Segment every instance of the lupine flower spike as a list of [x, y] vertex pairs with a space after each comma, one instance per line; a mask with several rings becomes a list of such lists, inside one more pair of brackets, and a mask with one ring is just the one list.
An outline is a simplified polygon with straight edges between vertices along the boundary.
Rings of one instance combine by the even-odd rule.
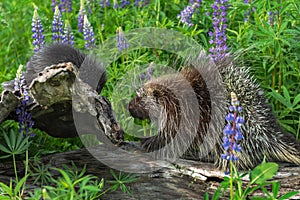
[[209, 43], [214, 45], [213, 46], [209, 51], [210, 51], [212, 60], [217, 62], [221, 60], [228, 55], [228, 48], [226, 44], [227, 39], [226, 35], [227, 21], [226, 17], [227, 13], [226, 12], [227, 8], [226, 2], [227, 4], [228, 0], [215, 0], [214, 4], [212, 5], [213, 11], [214, 9], [213, 15], [213, 19], [212, 17], [213, 23], [214, 33], [210, 31], [208, 35], [212, 38]]
[[60, 11], [60, 12], [64, 12], [69, 11], [67, 12], [72, 12], [72, 0], [52, 0], [52, 9], [54, 13], [55, 11], [55, 7], [58, 6], [58, 7]]
[[142, 81], [145, 80], [150, 80], [153, 74], [154, 70], [155, 63], [153, 62], [152, 61], [147, 69], [146, 73], [142, 73], [140, 76], [140, 78]]
[[62, 39], [62, 43], [66, 44], [70, 44], [72, 47], [74, 44], [74, 34], [73, 34], [71, 26], [68, 20], [65, 21], [64, 34]]
[[197, 0], [199, 1], [190, 1], [191, 5], [186, 6], [177, 17], [178, 18], [181, 20], [179, 21], [187, 25], [188, 26], [193, 26], [193, 24], [191, 20], [192, 17], [198, 7], [200, 7], [200, 6], [202, 2], [202, 0]]
[[127, 42], [121, 27], [119, 27], [118, 29], [117, 27], [116, 34], [116, 38], [117, 46], [119, 51], [122, 51], [128, 48], [129, 48], [130, 45]]
[[61, 42], [63, 38], [64, 33], [63, 30], [63, 25], [62, 16], [60, 11], [57, 5], [55, 9], [54, 18], [52, 24], [52, 41], [55, 42]]
[[134, 6], [137, 7], [142, 7], [147, 5], [151, 2], [148, 0], [135, 0], [134, 2]]
[[84, 20], [85, 11], [84, 4], [84, 0], [80, 0], [80, 8], [78, 16], [78, 30], [79, 32], [83, 32]]
[[126, 0], [121, 0], [120, 5], [121, 8], [125, 8], [126, 6], [130, 5], [130, 1]]
[[92, 9], [93, 5], [95, 2], [95, 0], [87, 0], [88, 12], [88, 13], [92, 13]]
[[142, 1], [143, 0], [135, 0], [134, 2], [134, 6], [137, 7], [139, 7]]
[[43, 32], [44, 32], [41, 21], [39, 17], [37, 12], [37, 8], [35, 8], [33, 17], [32, 22], [32, 34], [34, 50], [36, 52], [43, 47], [44, 47], [45, 43], [45, 40]]
[[52, 5], [52, 11], [55, 12], [55, 8], [57, 4], [56, 0], [52, 0], [51, 7]]
[[113, 8], [116, 9], [119, 7], [118, 2], [119, 1], [115, 0], [113, 2]]
[[223, 159], [231, 161], [235, 161], [239, 159], [237, 155], [242, 150], [240, 144], [238, 144], [238, 141], [242, 140], [243, 136], [241, 131], [241, 127], [244, 122], [244, 121], [243, 117], [239, 115], [242, 111], [242, 107], [240, 105], [235, 93], [231, 91], [231, 104], [229, 108], [230, 113], [226, 115], [225, 119], [228, 122], [223, 131], [224, 134], [223, 141], [224, 154], [220, 155]]
[[21, 96], [21, 101], [18, 106], [16, 110], [16, 114], [18, 115], [19, 126], [20, 128], [20, 132], [26, 136], [30, 136], [30, 137], [34, 136], [34, 134], [31, 130], [34, 124], [34, 123], [31, 118], [32, 118], [32, 114], [27, 111], [27, 107], [29, 103], [30, 99], [30, 97], [28, 93], [27, 88], [26, 82], [23, 73], [23, 65], [20, 65], [17, 71], [16, 77], [14, 81], [14, 87], [15, 91], [19, 91], [19, 92]]
[[65, 11], [72, 12], [72, 0], [61, 0], [61, 2], [59, 6], [59, 10], [62, 12], [67, 12]]
[[277, 13], [275, 12], [270, 11], [269, 13], [268, 11], [268, 22], [270, 26], [274, 26], [275, 23], [274, 18], [275, 17]]
[[[249, 7], [246, 13], [244, 15], [244, 22], [245, 22], [249, 21], [251, 12], [254, 12], [256, 10], [255, 7], [250, 7], [251, 5], [249, 4], [251, 4], [251, 0], [244, 0], [245, 5], [246, 4], [250, 6]], [[255, 0], [252, 1], [253, 3], [254, 1]]]
[[86, 14], [84, 17], [84, 18], [83, 35], [84, 33], [85, 47], [86, 49], [90, 49], [94, 47], [95, 47], [95, 41], [93, 28], [88, 20]]
[[109, 0], [105, 0], [104, 2], [104, 0], [100, 0], [100, 6], [103, 7], [109, 7], [110, 5], [110, 1]]

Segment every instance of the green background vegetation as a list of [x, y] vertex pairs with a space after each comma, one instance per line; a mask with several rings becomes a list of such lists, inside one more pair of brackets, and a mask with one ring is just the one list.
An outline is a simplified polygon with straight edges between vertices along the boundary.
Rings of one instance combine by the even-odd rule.
[[[252, 74], [263, 89], [282, 127], [300, 140], [300, 5], [300, 0], [250, 0], [250, 4], [245, 4], [243, 0], [231, 0], [227, 12], [228, 25], [227, 32], [227, 44], [231, 53], [239, 52], [241, 65], [249, 66]], [[125, 8], [113, 9], [112, 7], [106, 8], [99, 7], [99, 1], [91, 1], [90, 7], [91, 13], [88, 13], [88, 18], [94, 29], [97, 44], [102, 44], [107, 38], [114, 37], [118, 27], [122, 27], [124, 32], [137, 28], [148, 27], [157, 27], [177, 30], [188, 36], [192, 37], [202, 45], [207, 51], [210, 47], [208, 32], [213, 29], [211, 17], [206, 12], [212, 13], [212, 0], [204, 1], [192, 18], [194, 26], [188, 27], [179, 22], [177, 16], [189, 1], [171, 0], [151, 0], [149, 5], [144, 7], [135, 7], [131, 5]], [[40, 156], [46, 154], [82, 148], [82, 143], [78, 138], [68, 139], [53, 138], [38, 130], [33, 130], [38, 136], [31, 139], [29, 150], [29, 157], [31, 157], [30, 176], [36, 177], [37, 183], [47, 189], [48, 193], [39, 188], [31, 195], [31, 199], [45, 198], [52, 199], [59, 196], [63, 199], [90, 199], [97, 198], [108, 191], [113, 191], [119, 188], [124, 192], [131, 193], [125, 184], [136, 181], [135, 176], [111, 173], [115, 180], [111, 182], [112, 186], [106, 190], [102, 189], [104, 182], [93, 176], [84, 176], [85, 168], [81, 172], [74, 166], [70, 168], [66, 166], [62, 169], [53, 169], [61, 173], [61, 178], [53, 179], [49, 171], [49, 167], [42, 164], [38, 161]], [[33, 54], [31, 23], [35, 4], [38, 8], [38, 12], [44, 27], [46, 43], [50, 45], [52, 36], [51, 32], [53, 16], [51, 1], [47, 0], [1, 0], [0, 5], [0, 83], [14, 79], [19, 64], [25, 65]], [[176, 55], [159, 50], [147, 49], [133, 51], [115, 61], [107, 69], [108, 80], [101, 94], [108, 97], [114, 104], [115, 100], [112, 95], [114, 88], [128, 70], [132, 70], [137, 62], [139, 65], [148, 64], [152, 62], [175, 66]], [[83, 34], [77, 31], [77, 20], [80, 1], [73, 0], [73, 9], [72, 13], [63, 13], [63, 19], [70, 22], [75, 35], [75, 47], [84, 50]], [[20, 192], [25, 184], [26, 176], [17, 182], [15, 188], [10, 188], [0, 181], [0, 198], [3, 194], [10, 197], [23, 196]], [[18, 133], [18, 124], [11, 121], [5, 121], [0, 128], [0, 141], [4, 141], [4, 133]], [[28, 141], [25, 146], [21, 147], [11, 154], [18, 155], [17, 159], [25, 159], [24, 151], [28, 152]], [[279, 188], [279, 182], [273, 183], [272, 191], [275, 197]], [[275, 13], [274, 22], [269, 24], [269, 12]], [[226, 188], [233, 182], [226, 178], [222, 186]], [[250, 9], [251, 11], [248, 21], [244, 21], [244, 16]], [[266, 164], [273, 166], [274, 172], [269, 178], [275, 174], [278, 168], [276, 164]], [[1, 152], [0, 156], [5, 157], [12, 155]], [[75, 191], [75, 186], [81, 189]], [[16, 143], [11, 141], [11, 145]]]
[[[287, 1], [281, 0], [274, 1], [258, 0], [246, 5], [242, 0], [229, 1], [230, 6], [227, 12], [228, 25], [227, 34], [228, 39], [227, 43], [231, 53], [241, 52], [241, 65], [249, 66], [252, 74], [264, 90], [282, 127], [287, 131], [293, 133], [299, 140], [300, 136], [300, 54], [300, 14], [300, 0], [291, 0]], [[208, 31], [213, 29], [211, 17], [207, 16], [207, 12], [212, 12], [211, 6], [214, 1], [206, 1], [202, 3], [199, 9], [194, 15], [192, 19], [194, 26], [188, 27], [179, 22], [177, 16], [189, 1], [152, 0], [148, 6], [136, 8], [132, 5], [122, 9], [104, 8], [100, 7], [98, 2], [90, 4], [91, 13], [88, 13], [88, 17], [94, 29], [97, 44], [101, 44], [105, 39], [114, 36], [117, 28], [121, 26], [124, 31], [144, 27], [159, 27], [177, 30], [195, 39], [206, 49], [210, 49]], [[21, 64], [25, 65], [33, 53], [31, 27], [34, 5], [38, 6], [38, 12], [44, 27], [44, 32], [47, 44], [51, 43], [51, 34], [53, 14], [50, 0], [35, 1], [31, 0], [15, 1], [4, 0], [0, 2], [0, 82], [14, 79], [17, 68]], [[126, 56], [126, 60], [121, 58], [112, 64], [108, 69], [108, 81], [101, 95], [110, 97], [116, 82], [122, 79], [124, 72], [133, 67], [135, 63], [144, 64], [163, 59], [167, 63], [172, 65], [172, 55], [162, 51], [140, 50]], [[81, 49], [84, 48], [83, 34], [77, 32], [77, 19], [80, 1], [73, 1], [73, 11], [69, 13], [63, 13], [63, 20], [70, 20], [75, 36], [75, 46]], [[69, 140], [53, 139], [43, 135], [49, 140], [56, 144], [56, 148], [61, 148], [62, 144], [68, 146]], [[269, 11], [276, 12], [273, 24], [268, 23]], [[248, 21], [244, 22], [244, 13], [255, 8], [251, 13]], [[70, 140], [76, 149], [79, 144]]]

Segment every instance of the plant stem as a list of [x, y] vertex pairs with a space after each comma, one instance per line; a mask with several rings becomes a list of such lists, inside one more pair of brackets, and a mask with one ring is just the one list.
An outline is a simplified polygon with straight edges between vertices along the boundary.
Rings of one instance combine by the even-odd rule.
[[[28, 147], [25, 153], [25, 172], [24, 176], [27, 176], [28, 172], [28, 168], [29, 158]], [[26, 179], [24, 183], [23, 183], [21, 192], [23, 195], [24, 188], [25, 190], [26, 181]], [[27, 143], [28, 145], [28, 141], [27, 139]]]
[[13, 159], [14, 171], [16, 179], [16, 183], [18, 183], [18, 177], [16, 165], [15, 154], [13, 153], [12, 155]]
[[232, 165], [233, 165], [232, 161], [230, 161], [230, 198], [231, 200], [234, 199], [233, 194], [233, 183], [234, 173]]

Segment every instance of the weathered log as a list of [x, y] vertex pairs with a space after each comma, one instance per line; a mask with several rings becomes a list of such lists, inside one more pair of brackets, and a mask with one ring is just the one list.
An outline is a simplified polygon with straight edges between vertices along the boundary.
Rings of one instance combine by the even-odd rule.
[[[136, 158], [133, 162], [129, 163], [136, 172], [135, 174], [139, 177], [138, 181], [128, 185], [133, 195], [125, 194], [119, 190], [105, 194], [101, 199], [203, 199], [204, 194], [208, 192], [211, 197], [223, 179], [224, 173], [216, 169], [212, 163], [205, 163], [196, 161], [180, 159], [175, 163], [171, 163], [164, 161], [149, 162], [147, 158], [140, 156], [136, 152]], [[95, 147], [50, 155], [44, 157], [40, 160], [45, 164], [48, 164], [52, 167], [61, 167], [65, 165], [71, 166], [72, 161], [80, 170], [85, 164], [87, 167], [87, 173], [95, 175], [106, 180], [112, 180], [114, 180], [110, 173], [110, 166], [107, 166], [95, 158], [95, 155], [100, 157], [104, 160], [110, 160], [113, 162], [118, 162], [118, 155], [103, 145], [100, 145]], [[285, 194], [290, 191], [300, 191], [300, 167], [285, 163], [280, 163], [278, 174], [274, 177], [273, 181], [280, 181], [281, 187], [279, 195]], [[0, 166], [0, 181], [9, 180], [9, 176], [13, 177], [13, 169], [11, 163], [2, 163]], [[145, 173], [139, 173], [143, 167], [150, 165], [157, 167], [157, 170]], [[245, 186], [249, 181], [248, 176], [243, 179]], [[18, 166], [19, 171], [23, 171], [21, 162]], [[290, 199], [300, 199], [300, 194], [299, 194]], [[253, 195], [262, 195], [262, 191], [258, 191]], [[228, 190], [226, 194], [222, 199], [228, 199]], [[30, 185], [33, 181], [31, 177], [27, 183]], [[106, 188], [111, 185], [106, 181]]]

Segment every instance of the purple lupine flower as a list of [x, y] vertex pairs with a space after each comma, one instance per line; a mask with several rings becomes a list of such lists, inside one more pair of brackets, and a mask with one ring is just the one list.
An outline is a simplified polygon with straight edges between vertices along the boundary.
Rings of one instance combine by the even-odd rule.
[[43, 47], [44, 47], [45, 44], [45, 40], [43, 32], [44, 32], [41, 21], [38, 15], [37, 10], [38, 9], [35, 9], [32, 21], [32, 34], [34, 50], [36, 52]]
[[178, 14], [177, 18], [179, 18], [181, 22], [187, 25], [188, 26], [193, 26], [193, 24], [191, 20], [192, 17], [196, 10], [196, 8], [200, 7], [202, 1], [200, 0], [196, 1], [191, 1], [193, 2], [192, 4], [185, 7], [184, 10], [182, 10], [180, 14]]
[[[248, 9], [246, 13], [244, 13], [244, 22], [250, 21], [249, 20], [251, 12], [254, 12], [256, 10], [255, 7], [252, 7], [248, 8]], [[250, 7], [251, 2], [248, 0], [244, 0], [244, 3], [249, 5]], [[254, 2], [254, 1], [255, 0], [251, 1]]]
[[135, 0], [134, 2], [134, 6], [137, 7], [142, 7], [149, 4], [151, 2], [148, 0]]
[[57, 1], [56, 0], [52, 0], [51, 7], [52, 5], [52, 11], [55, 12], [55, 8], [57, 4]]
[[52, 25], [52, 41], [57, 42], [61, 42], [63, 38], [64, 33], [63, 30], [63, 22], [61, 12], [59, 10], [58, 6], [56, 6], [53, 20]]
[[126, 6], [130, 5], [130, 1], [126, 0], [121, 0], [120, 5], [121, 8], [125, 8]]
[[60, 11], [60, 12], [64, 12], [69, 11], [67, 12], [72, 12], [72, 0], [52, 0], [52, 5], [51, 3], [52, 9], [52, 11], [55, 12], [55, 7], [58, 6], [58, 7]]
[[134, 6], [137, 7], [139, 7], [142, 1], [143, 0], [135, 0], [134, 2]]
[[198, 3], [200, 5], [202, 2], [202, 0], [191, 0], [189, 1], [191, 5], [195, 3]]
[[142, 3], [139, 5], [142, 7], [148, 5], [150, 2], [150, 0], [142, 0]]
[[92, 7], [95, 2], [95, 0], [87, 0], [88, 12], [88, 13], [92, 13]]
[[20, 131], [23, 135], [32, 137], [35, 135], [31, 130], [34, 124], [31, 113], [30, 114], [27, 110], [28, 103], [29, 105], [30, 98], [29, 94], [27, 90], [26, 79], [25, 81], [23, 70], [23, 65], [20, 65], [17, 71], [15, 80], [14, 81], [14, 89], [19, 92], [21, 96], [21, 100], [16, 111], [17, 116], [18, 114], [18, 119]]
[[83, 35], [84, 33], [85, 47], [87, 49], [93, 49], [91, 48], [95, 47], [95, 40], [93, 28], [88, 20], [86, 14], [84, 17], [84, 18]]
[[226, 30], [227, 26], [226, 21], [227, 23], [226, 15], [227, 15], [226, 11], [227, 9], [226, 4], [229, 0], [215, 0], [214, 4], [212, 5], [213, 11], [214, 9], [213, 16], [213, 24], [214, 32], [209, 31], [209, 36], [213, 38], [210, 40], [210, 44], [213, 44], [213, 47], [210, 48], [211, 57], [213, 61], [217, 62], [228, 55], [228, 48], [226, 44], [227, 37], [226, 36]]
[[78, 16], [78, 30], [79, 32], [83, 32], [84, 20], [85, 11], [84, 4], [84, 0], [80, 0], [80, 8]]
[[146, 73], [142, 73], [140, 76], [140, 79], [143, 80], [150, 80], [152, 76], [154, 71], [154, 67], [155, 63], [153, 62], [152, 61], [147, 69]]
[[270, 26], [274, 26], [275, 20], [274, 22], [274, 18], [277, 13], [275, 12], [270, 11], [269, 13], [268, 11], [268, 22]]
[[129, 48], [130, 45], [127, 42], [121, 27], [119, 27], [118, 29], [117, 27], [116, 34], [116, 38], [117, 46], [119, 51], [122, 51], [128, 48]]
[[110, 5], [110, 1], [109, 0], [105, 0], [104, 2], [104, 0], [100, 0], [100, 6], [103, 7], [109, 7]]
[[238, 159], [237, 152], [241, 152], [241, 147], [239, 143], [238, 145], [238, 141], [242, 140], [243, 136], [241, 130], [241, 125], [244, 124], [244, 118], [241, 116], [239, 116], [239, 113], [241, 113], [242, 109], [238, 100], [235, 93], [231, 91], [231, 104], [229, 108], [230, 113], [225, 118], [228, 123], [225, 127], [223, 131], [224, 134], [223, 141], [222, 145], [224, 149], [224, 154], [221, 155], [222, 158], [226, 160], [233, 161], [239, 160]]
[[118, 2], [119, 1], [115, 0], [113, 2], [113, 8], [116, 9], [119, 7]]
[[59, 10], [62, 12], [67, 12], [65, 11], [72, 12], [72, 0], [61, 0], [61, 3], [59, 5]]
[[73, 34], [71, 26], [68, 20], [65, 21], [64, 33], [62, 39], [62, 43], [66, 44], [70, 44], [72, 47], [74, 44], [74, 34]]

